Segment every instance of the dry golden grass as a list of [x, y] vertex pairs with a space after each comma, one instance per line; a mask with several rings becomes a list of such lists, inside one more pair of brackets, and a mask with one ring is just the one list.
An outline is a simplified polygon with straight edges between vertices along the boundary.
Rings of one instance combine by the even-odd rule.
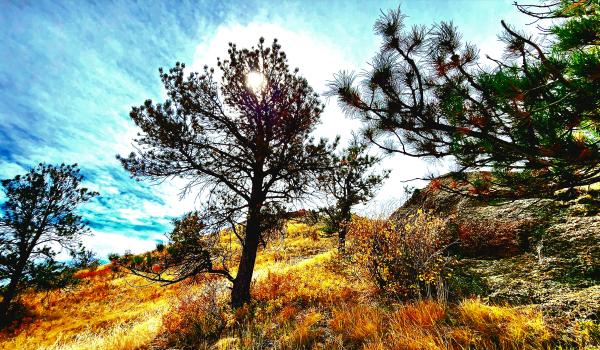
[[333, 332], [339, 334], [341, 338], [345, 342], [356, 345], [366, 341], [379, 338], [382, 331], [383, 323], [382, 313], [374, 307], [370, 305], [345, 305], [343, 304], [333, 309], [332, 313], [332, 317], [329, 322], [329, 326]]
[[497, 342], [504, 348], [534, 349], [541, 348], [544, 344], [548, 344], [551, 339], [551, 335], [543, 320], [541, 313], [530, 307], [516, 309], [512, 308], [485, 305], [477, 300], [465, 300], [458, 306], [458, 317], [462, 322], [473, 330], [479, 335], [498, 334]]
[[151, 340], [155, 335], [159, 327], [162, 314], [166, 311], [171, 297], [176, 294], [179, 287], [175, 286], [165, 288], [153, 285], [133, 276], [114, 276], [107, 274], [86, 279], [72, 291], [64, 291], [51, 295], [44, 301], [45, 294], [36, 293], [24, 296], [23, 301], [31, 310], [32, 316], [30, 320], [26, 320], [19, 330], [17, 335], [4, 334], [0, 335], [0, 349], [122, 349], [135, 348], [134, 344]]
[[161, 307], [152, 312], [143, 313], [136, 319], [131, 320], [127, 322], [118, 322], [112, 325], [107, 329], [95, 331], [85, 331], [78, 334], [69, 341], [63, 344], [59, 338], [55, 345], [40, 348], [46, 350], [59, 350], [100, 349], [117, 349], [122, 350], [142, 348], [151, 342], [157, 334], [161, 326], [161, 317], [166, 310], [166, 307]]
[[[258, 279], [253, 290], [254, 302], [250, 307], [224, 317], [231, 320], [222, 331], [222, 339], [213, 346], [222, 349], [260, 349], [268, 346], [277, 349], [496, 349], [550, 349], [551, 336], [543, 321], [541, 314], [533, 309], [490, 306], [478, 300], [466, 300], [458, 305], [444, 305], [428, 300], [410, 303], [393, 304], [381, 299], [363, 282], [352, 278], [338, 261], [340, 257], [332, 250], [303, 259], [294, 264], [280, 264], [275, 270], [271, 265]], [[210, 348], [212, 342], [200, 343], [199, 348]]]
[[[287, 227], [289, 237], [284, 240], [275, 240], [259, 254], [253, 290], [254, 303], [233, 313], [227, 306], [227, 291], [221, 287], [219, 295], [207, 295], [202, 284], [165, 287], [153, 285], [132, 276], [115, 276], [103, 274], [88, 279], [74, 290], [53, 295], [45, 304], [41, 294], [27, 294], [23, 300], [33, 311], [33, 318], [26, 322], [17, 335], [3, 334], [0, 340], [0, 349], [78, 349], [133, 349], [153, 347], [174, 348], [184, 340], [198, 349], [262, 349], [268, 346], [277, 349], [547, 349], [552, 337], [543, 321], [542, 315], [533, 308], [516, 308], [487, 305], [479, 300], [466, 300], [457, 305], [444, 305], [431, 301], [395, 304], [379, 297], [371, 285], [355, 274], [355, 266], [337, 254], [335, 238], [320, 238], [306, 225], [294, 223]], [[204, 339], [198, 334], [216, 334], [216, 339]]]

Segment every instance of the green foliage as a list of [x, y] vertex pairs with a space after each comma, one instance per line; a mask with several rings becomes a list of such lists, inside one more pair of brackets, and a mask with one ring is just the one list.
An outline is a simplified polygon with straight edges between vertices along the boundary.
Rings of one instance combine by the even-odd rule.
[[139, 256], [134, 256], [132, 259], [133, 264], [137, 265], [141, 265], [144, 260], [143, 257]]
[[18, 175], [12, 179], [4, 179], [1, 183], [7, 199], [0, 207], [0, 281], [6, 282], [1, 291], [3, 299], [0, 305], [0, 319], [4, 318], [14, 297], [28, 287], [33, 287], [41, 290], [60, 288], [72, 282], [70, 269], [54, 260], [57, 253], [50, 244], [57, 244], [71, 253], [81, 249], [79, 238], [89, 230], [86, 223], [76, 211], [77, 207], [93, 198], [98, 194], [81, 187], [82, 178], [76, 164], [70, 165], [62, 164], [58, 166], [40, 164], [24, 175]]
[[449, 293], [449, 298], [453, 300], [460, 300], [477, 296], [486, 296], [489, 292], [489, 288], [483, 279], [478, 275], [470, 272], [459, 266], [453, 267], [449, 277], [447, 280], [447, 284]]
[[370, 156], [366, 153], [367, 145], [360, 142], [355, 136], [348, 146], [338, 155], [332, 154], [330, 167], [317, 176], [317, 185], [326, 197], [334, 204], [320, 209], [324, 215], [325, 227], [322, 232], [330, 233], [339, 232], [340, 246], [343, 246], [345, 240], [346, 226], [351, 219], [351, 211], [354, 206], [365, 202], [373, 197], [374, 192], [389, 175], [389, 171], [384, 171], [380, 174], [374, 172], [372, 168], [379, 162], [380, 158]]
[[167, 236], [169, 240], [167, 245], [160, 243], [155, 251], [137, 255], [126, 253], [121, 256], [112, 253], [109, 258], [115, 265], [125, 268], [134, 274], [148, 279], [152, 281], [168, 284], [179, 282], [187, 278], [195, 276], [201, 273], [210, 273], [224, 276], [230, 281], [232, 280], [227, 263], [231, 258], [231, 253], [227, 248], [220, 244], [220, 236], [218, 232], [213, 232], [205, 223], [205, 218], [197, 212], [189, 212], [180, 218], [173, 220], [174, 229]]
[[365, 121], [365, 137], [385, 151], [420, 157], [454, 157], [462, 171], [492, 168], [496, 177], [487, 181], [497, 186], [488, 186], [493, 190], [500, 187], [508, 188], [504, 195], [515, 196], [531, 194], [550, 195], [556, 190], [600, 181], [600, 89], [599, 10], [597, 1], [587, 0], [575, 2], [565, 0], [549, 5], [516, 5], [519, 10], [546, 23], [547, 18], [564, 18], [540, 33], [551, 44], [541, 47], [535, 38], [516, 30], [502, 21], [504, 32], [500, 37], [506, 48], [505, 59], [491, 59], [496, 68], [484, 68], [474, 45], [461, 42], [457, 29], [450, 23], [441, 22], [430, 27], [416, 26], [410, 29], [405, 28], [404, 16], [399, 9], [386, 12], [375, 24], [375, 30], [383, 39], [383, 45], [364, 79], [356, 85], [354, 74], [340, 73], [331, 87], [331, 94], [337, 96], [345, 111]]
[[30, 268], [28, 278], [25, 283], [32, 286], [37, 291], [50, 291], [60, 289], [77, 284], [80, 280], [74, 277], [74, 274], [78, 269], [56, 261], [52, 259], [48, 259], [40, 263], [33, 264]]
[[71, 251], [70, 254], [72, 259], [71, 266], [77, 269], [86, 269], [95, 270], [100, 264], [99, 260], [94, 252], [87, 250], [82, 246], [79, 251]]

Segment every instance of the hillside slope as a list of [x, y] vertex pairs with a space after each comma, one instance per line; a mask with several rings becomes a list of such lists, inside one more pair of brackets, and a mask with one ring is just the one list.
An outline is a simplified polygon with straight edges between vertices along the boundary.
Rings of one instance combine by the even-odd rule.
[[[0, 334], [0, 349], [343, 349], [553, 349], [559, 344], [580, 349], [599, 342], [598, 325], [592, 322], [585, 326], [569, 322], [569, 341], [562, 339], [564, 332], [556, 330], [556, 322], [544, 315], [538, 306], [542, 305], [550, 314], [554, 309], [564, 319], [581, 318], [593, 319], [594, 296], [598, 286], [591, 277], [576, 278], [576, 282], [559, 278], [553, 266], [580, 266], [567, 261], [566, 249], [582, 252], [596, 244], [596, 216], [568, 217], [552, 225], [545, 232], [542, 260], [532, 250], [510, 251], [508, 256], [488, 257], [464, 257], [460, 260], [471, 285], [482, 279], [482, 299], [468, 296], [447, 304], [429, 300], [406, 302], [391, 300], [380, 294], [351, 256], [342, 257], [335, 250], [335, 237], [321, 237], [317, 228], [294, 222], [288, 223], [286, 237], [275, 238], [258, 256], [252, 294], [254, 301], [247, 307], [233, 311], [227, 305], [228, 291], [226, 281], [209, 277], [167, 287], [162, 287], [123, 273], [113, 273], [106, 267], [92, 273], [83, 273], [83, 282], [73, 289], [48, 295], [32, 293], [23, 296], [23, 303], [30, 308], [30, 316], [15, 330]], [[577, 236], [551, 233], [565, 225], [575, 225], [573, 219], [592, 231], [577, 230]], [[468, 205], [474, 212], [489, 211], [502, 214], [497, 219], [506, 219], [513, 210], [486, 209], [487, 205]], [[414, 198], [395, 215], [408, 212], [418, 207]], [[585, 250], [573, 240], [582, 240], [584, 236], [592, 240]], [[494, 306], [494, 301], [508, 301], [521, 305]], [[552, 237], [569, 247], [561, 250]], [[547, 287], [534, 286], [546, 282]], [[543, 292], [547, 288], [552, 288], [550, 293]]]
[[[168, 286], [162, 286], [123, 272], [112, 271], [109, 264], [92, 271], [80, 271], [81, 283], [69, 289], [48, 293], [27, 293], [20, 300], [28, 310], [27, 315], [19, 325], [7, 331], [0, 332], [0, 349], [18, 349], [22, 350], [35, 349], [125, 349], [148, 348], [160, 333], [164, 317], [183, 299], [202, 292], [206, 285], [214, 279], [210, 276], [201, 276], [196, 280]], [[257, 280], [266, 278], [270, 271], [284, 271], [291, 267], [300, 268], [323, 254], [332, 254], [335, 242], [331, 239], [323, 239], [316, 236], [316, 230], [301, 224], [290, 223], [287, 228], [289, 235], [288, 239], [273, 241], [268, 248], [261, 251], [257, 259], [257, 268], [254, 275]]]

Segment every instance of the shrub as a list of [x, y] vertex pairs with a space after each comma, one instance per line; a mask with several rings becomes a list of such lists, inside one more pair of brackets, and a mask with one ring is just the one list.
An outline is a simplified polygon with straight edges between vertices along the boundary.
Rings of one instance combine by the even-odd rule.
[[75, 273], [74, 276], [75, 278], [82, 279], [106, 275], [110, 272], [112, 271], [112, 265], [107, 265], [105, 266], [100, 268], [92, 269], [87, 269], [81, 270]]
[[190, 293], [182, 297], [177, 305], [164, 315], [162, 322], [163, 334], [161, 341], [167, 347], [195, 348], [198, 343], [202, 341], [212, 342], [218, 340], [227, 325], [227, 313], [228, 307], [222, 296], [226, 293], [222, 293], [223, 289], [217, 282], [207, 283], [207, 284], [200, 292]]
[[302, 222], [288, 222], [285, 228], [286, 236], [291, 238], [298, 237], [307, 237], [317, 241], [318, 235], [319, 229], [315, 226], [310, 226]]
[[346, 296], [343, 284], [334, 273], [326, 274], [322, 273], [315, 275], [311, 271], [305, 273], [277, 273], [269, 272], [266, 277], [254, 286], [253, 294], [253, 298], [260, 303], [265, 304], [268, 311], [272, 311], [279, 310], [287, 306], [293, 306], [303, 309], [309, 306], [342, 300]]
[[503, 257], [512, 256], [526, 249], [528, 244], [526, 237], [523, 233], [527, 232], [531, 229], [533, 224], [532, 220], [514, 220], [510, 221], [488, 220], [465, 220], [458, 223], [457, 227], [461, 253], [473, 257]]
[[435, 297], [445, 298], [445, 281], [450, 272], [450, 264], [451, 260], [446, 253], [449, 246], [449, 236], [446, 229], [446, 222], [422, 211], [418, 210], [415, 214], [410, 215], [401, 221], [396, 222], [388, 220], [372, 220], [364, 218], [356, 218], [350, 223], [349, 234], [351, 245], [351, 251], [358, 264], [366, 269], [370, 278], [381, 291], [391, 296], [406, 299], [428, 297]]

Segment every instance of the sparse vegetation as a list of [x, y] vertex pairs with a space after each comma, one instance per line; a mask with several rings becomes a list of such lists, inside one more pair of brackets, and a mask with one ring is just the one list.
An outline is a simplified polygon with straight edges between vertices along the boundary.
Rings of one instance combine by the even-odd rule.
[[[318, 229], [290, 221], [288, 225], [288, 236], [284, 241], [286, 257], [279, 257], [282, 248], [275, 243], [259, 252], [252, 302], [241, 308], [231, 310], [224, 281], [216, 276], [196, 279], [167, 287], [161, 287], [129, 274], [113, 273], [108, 265], [99, 267], [93, 275], [84, 270], [76, 274], [82, 281], [74, 290], [57, 292], [42, 303], [43, 293], [30, 293], [23, 299], [33, 313], [16, 329], [2, 333], [0, 348], [39, 349], [123, 349], [142, 348], [257, 349], [267, 348], [286, 349], [318, 348], [331, 349], [548, 349], [560, 344], [567, 347], [598, 344], [597, 325], [592, 322], [581, 323], [573, 330], [572, 338], [564, 339], [564, 334], [555, 333], [535, 306], [519, 307], [494, 305], [466, 296], [456, 303], [446, 303], [426, 298], [426, 282], [415, 275], [408, 281], [403, 273], [401, 281], [412, 284], [422, 289], [380, 289], [366, 279], [364, 268], [351, 258], [339, 258], [336, 238], [312, 235]], [[348, 255], [358, 252], [354, 235], [372, 236], [374, 229], [386, 228], [382, 221], [374, 220], [368, 225], [368, 219], [356, 217], [349, 232]], [[431, 227], [442, 224], [423, 212], [419, 218], [411, 218], [406, 223], [430, 222]], [[388, 292], [405, 291], [418, 300], [401, 302]], [[432, 266], [431, 274], [440, 275], [439, 265]], [[406, 232], [407, 228], [394, 233]], [[359, 228], [368, 232], [358, 232]]]

